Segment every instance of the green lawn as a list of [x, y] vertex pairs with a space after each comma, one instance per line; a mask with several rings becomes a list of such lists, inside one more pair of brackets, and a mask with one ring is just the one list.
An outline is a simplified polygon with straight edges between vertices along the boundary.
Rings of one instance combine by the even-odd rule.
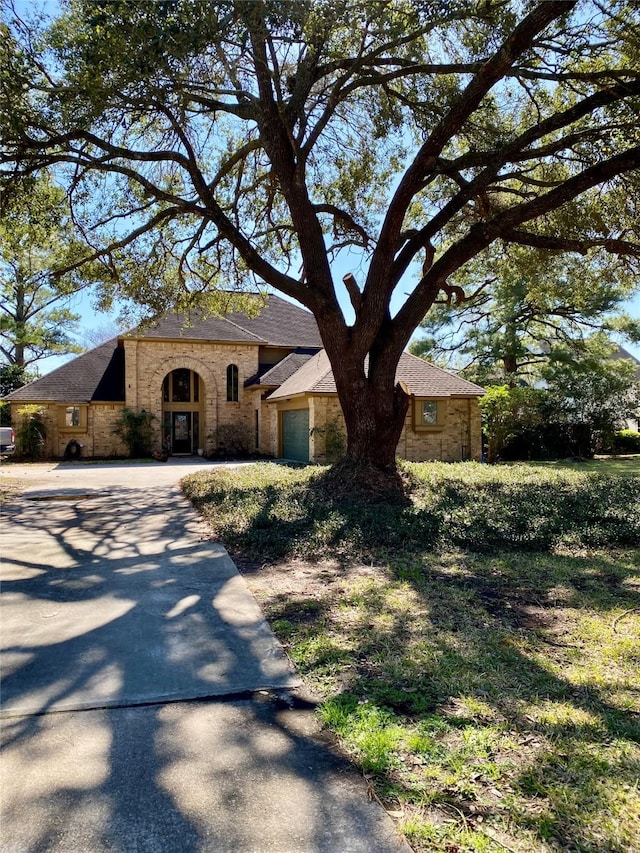
[[543, 467], [560, 469], [569, 471], [576, 470], [582, 470], [591, 473], [618, 475], [640, 475], [640, 455], [635, 454], [615, 457], [608, 456], [577, 462], [561, 460], [562, 461], [527, 463], [535, 467]]
[[559, 466], [403, 465], [410, 500], [396, 505], [353, 503], [346, 488], [341, 496], [323, 469], [294, 469], [267, 465], [192, 475], [183, 483], [186, 492], [231, 550], [277, 633], [308, 685], [321, 700], [318, 713], [368, 780], [371, 794], [384, 804], [416, 851], [623, 852], [640, 850], [640, 549], [640, 478], [595, 475], [582, 464], [569, 470]]

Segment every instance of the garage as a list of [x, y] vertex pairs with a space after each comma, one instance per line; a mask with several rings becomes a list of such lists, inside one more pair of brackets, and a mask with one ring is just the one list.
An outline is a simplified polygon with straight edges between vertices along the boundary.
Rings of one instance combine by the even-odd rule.
[[298, 410], [282, 411], [282, 457], [288, 460], [304, 462], [309, 462], [309, 412], [307, 408]]

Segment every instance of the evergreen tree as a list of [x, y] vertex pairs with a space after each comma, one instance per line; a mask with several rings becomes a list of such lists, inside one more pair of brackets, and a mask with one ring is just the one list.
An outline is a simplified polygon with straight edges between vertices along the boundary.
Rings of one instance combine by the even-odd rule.
[[582, 362], [595, 332], [604, 333], [605, 338], [624, 336], [631, 340], [640, 340], [640, 321], [629, 316], [622, 308], [640, 287], [640, 266], [635, 258], [619, 259], [593, 249], [587, 256], [574, 257], [520, 247], [497, 244], [483, 258], [481, 263], [471, 263], [454, 280], [471, 295], [461, 303], [437, 305], [421, 325], [421, 337], [411, 344], [410, 351], [454, 369], [462, 370], [467, 377], [482, 384], [534, 384], [540, 380], [542, 369], [554, 360]]
[[35, 178], [24, 180], [10, 198], [4, 199], [0, 227], [0, 353], [5, 364], [23, 371], [30, 368], [23, 378], [34, 375], [33, 367], [41, 360], [50, 356], [81, 352], [83, 348], [73, 339], [80, 317], [67, 306], [69, 297], [87, 285], [87, 281], [77, 273], [67, 272], [57, 278], [56, 271], [65, 267], [78, 251], [79, 244], [70, 220], [64, 192], [53, 184], [47, 172]]

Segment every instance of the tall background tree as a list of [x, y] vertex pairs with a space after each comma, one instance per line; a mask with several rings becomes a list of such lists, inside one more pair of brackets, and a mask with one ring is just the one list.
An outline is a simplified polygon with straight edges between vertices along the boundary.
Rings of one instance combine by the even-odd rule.
[[543, 405], [542, 410], [544, 418], [560, 425], [584, 424], [588, 426], [591, 433], [591, 450], [616, 450], [616, 432], [626, 426], [628, 422], [637, 422], [640, 418], [640, 369], [636, 360], [623, 357], [624, 353], [603, 333], [591, 336], [586, 342], [579, 357], [569, 348], [556, 348], [548, 362], [543, 367], [541, 373], [544, 385]]
[[82, 250], [71, 219], [63, 190], [54, 184], [47, 173], [42, 173], [13, 187], [13, 194], [3, 197], [0, 224], [0, 355], [2, 360], [3, 386], [8, 383], [17, 387], [36, 375], [38, 363], [47, 357], [80, 352], [84, 348], [75, 340], [80, 316], [68, 307], [69, 297], [89, 285], [86, 276], [90, 268], [85, 268], [82, 275], [74, 271], [56, 274], [75, 261]]
[[[349, 459], [393, 470], [395, 450], [410, 400], [395, 380], [396, 365], [415, 328], [439, 300], [462, 301], [468, 293], [452, 279], [466, 264], [481, 260], [496, 241], [547, 250], [584, 253], [595, 248], [617, 256], [638, 257], [640, 243], [634, 190], [640, 156], [637, 138], [640, 86], [639, 8], [628, 2], [413, 2], [244, 0], [169, 0], [160, 3], [69, 1], [48, 29], [7, 14], [0, 66], [0, 161], [6, 182], [52, 164], [65, 179], [93, 256], [111, 269], [119, 293], [133, 297], [154, 311], [187, 306], [222, 287], [268, 285], [313, 311], [330, 360], [346, 424]], [[351, 250], [352, 272], [341, 280], [336, 259]]]
[[472, 262], [451, 279], [469, 295], [464, 302], [451, 304], [441, 301], [421, 324], [421, 336], [410, 345], [411, 352], [433, 359], [490, 389], [482, 404], [487, 459], [588, 455], [596, 451], [616, 449], [616, 431], [638, 417], [640, 394], [637, 362], [624, 357], [615, 339], [640, 340], [640, 320], [625, 313], [624, 306], [640, 289], [640, 271], [635, 257], [617, 258], [596, 250], [577, 257], [496, 242], [480, 263]]
[[501, 459], [559, 458], [570, 456], [586, 457], [598, 452], [617, 452], [626, 441], [634, 450], [638, 445], [640, 435], [628, 427], [636, 425], [640, 416], [640, 368], [634, 359], [624, 357], [624, 353], [601, 332], [583, 340], [579, 351], [573, 346], [556, 346], [534, 376], [535, 382], [524, 380], [517, 374], [510, 376], [511, 384], [490, 384], [481, 402], [486, 458], [492, 462]]
[[[620, 258], [593, 250], [585, 256], [571, 256], [496, 243], [480, 262], [471, 262], [453, 280], [469, 295], [462, 303], [438, 303], [420, 325], [420, 335], [410, 346], [411, 351], [458, 371], [481, 384], [518, 384], [539, 382], [543, 368], [558, 358], [565, 363], [572, 357], [576, 363], [583, 359], [594, 336], [640, 341], [640, 319], [631, 317], [623, 308], [640, 289], [640, 266], [636, 257]], [[601, 350], [603, 359], [610, 357], [605, 348]]]

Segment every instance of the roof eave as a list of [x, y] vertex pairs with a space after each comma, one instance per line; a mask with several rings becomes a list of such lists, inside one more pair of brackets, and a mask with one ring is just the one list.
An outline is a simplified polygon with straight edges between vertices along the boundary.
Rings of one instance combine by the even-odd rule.
[[125, 335], [117, 339], [125, 343], [128, 341], [138, 341], [154, 343], [165, 343], [170, 342], [210, 344], [219, 345], [235, 345], [258, 346], [266, 346], [266, 341], [262, 339], [249, 340], [245, 339], [227, 339], [188, 337], [184, 336], [145, 336], [147, 335], [135, 336]]
[[299, 392], [288, 393], [274, 397], [271, 395], [264, 401], [268, 403], [297, 399], [308, 397], [310, 392], [306, 391]]

